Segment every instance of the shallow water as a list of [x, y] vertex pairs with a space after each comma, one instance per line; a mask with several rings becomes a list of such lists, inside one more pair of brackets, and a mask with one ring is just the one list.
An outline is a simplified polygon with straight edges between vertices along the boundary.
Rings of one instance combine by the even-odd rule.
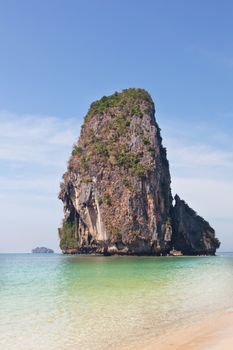
[[201, 318], [213, 312], [233, 307], [233, 254], [226, 254], [214, 257], [120, 257], [79, 256], [16, 254], [0, 254], [0, 341], [1, 349], [8, 350], [66, 350], [70, 349], [95, 350], [116, 349], [150, 335], [156, 336], [167, 332], [172, 328], [178, 328]]

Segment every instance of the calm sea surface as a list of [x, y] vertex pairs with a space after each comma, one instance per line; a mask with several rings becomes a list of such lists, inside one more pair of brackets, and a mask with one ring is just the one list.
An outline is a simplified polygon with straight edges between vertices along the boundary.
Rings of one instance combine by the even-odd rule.
[[220, 254], [216, 257], [121, 257], [77, 256], [17, 254], [0, 254], [0, 349], [8, 350], [96, 350], [115, 349], [151, 335], [161, 335], [167, 333], [169, 329], [186, 325], [204, 317], [213, 312], [233, 307], [233, 254]]

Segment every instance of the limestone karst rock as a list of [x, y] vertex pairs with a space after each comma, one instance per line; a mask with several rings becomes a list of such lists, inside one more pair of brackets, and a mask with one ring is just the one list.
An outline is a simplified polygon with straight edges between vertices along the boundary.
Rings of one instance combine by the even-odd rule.
[[32, 248], [32, 253], [35, 254], [39, 254], [37, 253], [44, 254], [44, 253], [49, 254], [54, 253], [54, 251], [52, 249], [44, 247], [37, 247], [33, 249]]
[[215, 253], [216, 249], [220, 244], [217, 238], [215, 238], [215, 233], [214, 229], [210, 226], [208, 222], [201, 217], [182, 200], [181, 200], [177, 194], [175, 197], [175, 205], [172, 211], [172, 228], [173, 226], [172, 244], [179, 250], [186, 254], [196, 255], [201, 254], [211, 255]]
[[[181, 213], [179, 209], [173, 208], [171, 191], [169, 166], [166, 154], [166, 150], [163, 146], [159, 128], [155, 118], [155, 111], [153, 102], [149, 94], [144, 89], [128, 89], [92, 103], [85, 119], [78, 142], [74, 145], [72, 154], [69, 160], [67, 172], [63, 176], [59, 197], [64, 203], [64, 218], [62, 226], [59, 230], [60, 246], [64, 253], [136, 254], [143, 255], [154, 255], [167, 254], [174, 245], [180, 248], [180, 241], [190, 234], [182, 230], [190, 229], [188, 225], [179, 226], [179, 222], [184, 219], [183, 214], [189, 222], [189, 216], [185, 210]], [[196, 235], [200, 242], [200, 250], [194, 250], [188, 243], [185, 247], [185, 254], [206, 253], [214, 254], [219, 243], [215, 238], [213, 229], [205, 224], [201, 233]]]

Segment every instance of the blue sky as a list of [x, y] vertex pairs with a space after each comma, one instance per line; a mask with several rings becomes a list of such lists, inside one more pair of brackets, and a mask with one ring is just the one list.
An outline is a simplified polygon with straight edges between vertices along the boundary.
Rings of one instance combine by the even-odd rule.
[[58, 250], [57, 228], [62, 220], [62, 204], [57, 199], [60, 181], [73, 144], [77, 139], [82, 121], [90, 103], [100, 97], [128, 87], [142, 87], [150, 92], [156, 104], [156, 117], [162, 130], [162, 134], [170, 162], [173, 195], [177, 192], [201, 215], [207, 219], [215, 229], [222, 242], [222, 250], [233, 250], [233, 143], [232, 139], [233, 119], [233, 47], [232, 43], [233, 31], [232, 21], [233, 5], [232, 1], [187, 0], [183, 1], [132, 0], [46, 1], [26, 0], [16, 1], [0, 1], [0, 170], [0, 252], [30, 251], [35, 245], [45, 245]]

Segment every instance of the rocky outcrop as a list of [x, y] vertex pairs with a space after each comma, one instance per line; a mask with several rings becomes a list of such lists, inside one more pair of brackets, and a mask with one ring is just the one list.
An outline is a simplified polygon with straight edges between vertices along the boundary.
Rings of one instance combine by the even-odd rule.
[[[175, 223], [176, 210], [172, 205], [172, 201], [169, 166], [166, 155], [166, 150], [163, 146], [159, 128], [155, 119], [154, 105], [150, 95], [143, 89], [128, 89], [97, 101], [92, 104], [85, 119], [78, 142], [74, 146], [67, 170], [63, 177], [59, 198], [64, 202], [64, 218], [62, 226], [59, 230], [60, 246], [64, 253], [74, 252], [83, 253], [153, 255], [168, 254], [175, 242], [174, 234], [178, 235], [177, 225], [173, 227], [173, 220]], [[212, 249], [211, 253], [215, 251], [215, 244]]]
[[36, 254], [39, 253], [54, 253], [54, 251], [52, 249], [44, 247], [37, 247], [33, 249], [32, 248], [32, 253]]
[[200, 255], [202, 254], [211, 255], [215, 254], [216, 249], [220, 246], [220, 242], [215, 236], [215, 232], [213, 228], [202, 217], [198, 216], [194, 210], [190, 208], [187, 204], [176, 195], [174, 199], [175, 199], [175, 205], [172, 211], [172, 218], [173, 228], [172, 243], [175, 248], [183, 252], [183, 254], [194, 255]]

